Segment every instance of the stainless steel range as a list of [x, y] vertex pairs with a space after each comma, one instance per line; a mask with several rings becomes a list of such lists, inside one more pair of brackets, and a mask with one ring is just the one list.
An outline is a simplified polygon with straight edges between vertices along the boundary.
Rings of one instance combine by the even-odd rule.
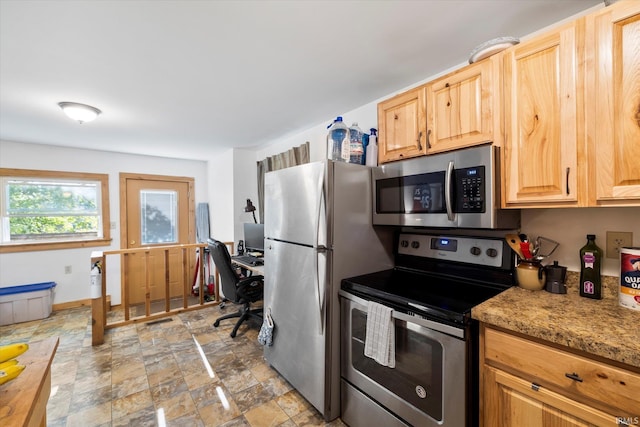
[[[478, 327], [470, 316], [471, 308], [494, 296], [513, 285], [513, 255], [502, 238], [408, 233], [400, 233], [397, 241], [396, 268], [342, 280], [340, 293], [341, 311], [341, 379], [342, 419], [352, 427], [389, 426], [429, 426], [450, 427], [475, 426], [478, 422]], [[389, 368], [364, 355], [369, 300], [392, 308], [395, 337], [395, 368]]]

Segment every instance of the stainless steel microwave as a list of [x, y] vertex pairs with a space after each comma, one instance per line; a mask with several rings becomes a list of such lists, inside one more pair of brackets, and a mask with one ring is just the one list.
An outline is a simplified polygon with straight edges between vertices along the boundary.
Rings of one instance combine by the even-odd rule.
[[517, 229], [520, 225], [520, 210], [500, 209], [500, 199], [499, 148], [491, 145], [484, 145], [435, 155], [431, 155], [387, 164], [373, 169], [373, 224], [425, 227], [507, 229]]

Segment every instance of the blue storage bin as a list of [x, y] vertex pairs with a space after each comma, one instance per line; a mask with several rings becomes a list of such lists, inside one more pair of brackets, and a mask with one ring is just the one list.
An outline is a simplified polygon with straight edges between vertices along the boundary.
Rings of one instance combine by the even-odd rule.
[[54, 289], [57, 284], [54, 282], [39, 283], [0, 288], [0, 325], [6, 325], [34, 320], [46, 318], [51, 315]]

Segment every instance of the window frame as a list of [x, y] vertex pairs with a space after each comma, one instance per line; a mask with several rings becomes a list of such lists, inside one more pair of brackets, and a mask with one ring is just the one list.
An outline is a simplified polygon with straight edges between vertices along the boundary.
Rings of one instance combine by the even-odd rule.
[[[53, 171], [25, 169], [0, 168], [0, 177], [20, 177], [73, 180], [84, 181], [82, 180], [100, 182], [101, 202], [102, 237], [87, 239], [52, 241], [42, 242], [38, 241], [28, 242], [23, 241], [9, 242], [0, 242], [0, 253], [7, 253], [50, 250], [67, 249], [87, 247], [109, 246], [112, 240], [110, 234], [110, 218], [108, 174], [102, 174], [79, 172]], [[0, 212], [0, 217], [4, 214]]]

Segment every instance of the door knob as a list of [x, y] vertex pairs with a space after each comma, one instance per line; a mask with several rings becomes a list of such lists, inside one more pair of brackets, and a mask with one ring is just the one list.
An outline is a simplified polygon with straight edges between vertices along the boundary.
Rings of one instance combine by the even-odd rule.
[[136, 244], [136, 241], [135, 240], [131, 240], [130, 243], [130, 245], [132, 245]]

